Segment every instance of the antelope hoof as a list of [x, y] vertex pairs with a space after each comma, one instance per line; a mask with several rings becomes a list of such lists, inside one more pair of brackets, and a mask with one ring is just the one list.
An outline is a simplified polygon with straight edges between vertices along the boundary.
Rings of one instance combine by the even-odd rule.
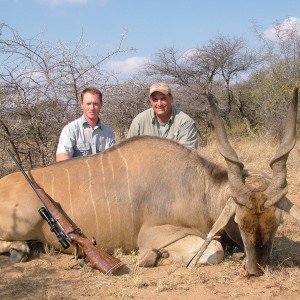
[[143, 251], [140, 256], [138, 262], [138, 266], [143, 267], [155, 267], [160, 256], [159, 253], [159, 251], [155, 249], [148, 249], [144, 251]]
[[11, 249], [10, 254], [10, 260], [12, 263], [16, 263], [23, 262], [27, 261], [28, 259], [27, 253], [20, 251], [19, 251], [15, 249]]

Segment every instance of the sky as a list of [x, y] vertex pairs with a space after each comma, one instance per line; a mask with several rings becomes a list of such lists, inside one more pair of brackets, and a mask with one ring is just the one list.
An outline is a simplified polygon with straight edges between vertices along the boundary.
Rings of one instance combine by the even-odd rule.
[[68, 42], [77, 42], [83, 35], [84, 41], [93, 44], [92, 55], [107, 53], [116, 47], [125, 32], [124, 47], [135, 48], [135, 52], [128, 52], [113, 59], [107, 67], [128, 75], [133, 73], [143, 63], [154, 58], [158, 51], [169, 47], [173, 47], [179, 50], [186, 50], [202, 46], [220, 35], [236, 38], [243, 37], [252, 48], [256, 45], [257, 39], [253, 29], [255, 23], [261, 31], [271, 36], [273, 27], [276, 22], [285, 25], [288, 18], [297, 24], [300, 34], [300, 0], [184, 0], [45, 0], [0, 0], [0, 24], [5, 23], [18, 31], [23, 38], [29, 38], [44, 31], [43, 39], [51, 41], [62, 40]]

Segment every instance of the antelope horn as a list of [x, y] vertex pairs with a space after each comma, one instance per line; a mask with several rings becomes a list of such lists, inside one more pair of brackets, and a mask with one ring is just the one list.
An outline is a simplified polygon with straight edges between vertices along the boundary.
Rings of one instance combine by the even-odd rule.
[[251, 203], [250, 198], [251, 193], [244, 183], [242, 173], [244, 166], [242, 162], [239, 159], [235, 151], [230, 144], [228, 140], [227, 135], [223, 121], [217, 108], [215, 97], [210, 93], [206, 90], [206, 96], [209, 102], [211, 108], [211, 112], [215, 129], [218, 145], [218, 149], [221, 155], [225, 158], [228, 168], [228, 178], [232, 194], [232, 196], [235, 200], [235, 201], [241, 205], [247, 206], [249, 209], [253, 208], [253, 204]]
[[286, 163], [290, 152], [295, 145], [296, 141], [296, 126], [297, 118], [298, 98], [298, 94], [299, 86], [295, 86], [293, 94], [293, 97], [287, 114], [286, 121], [284, 136], [280, 145], [274, 157], [270, 162], [270, 166], [273, 172], [272, 180], [269, 186], [265, 192], [268, 200], [264, 203], [264, 207], [267, 208], [277, 203], [280, 199], [286, 195], [288, 190], [287, 187], [286, 176], [287, 178], [287, 170]]

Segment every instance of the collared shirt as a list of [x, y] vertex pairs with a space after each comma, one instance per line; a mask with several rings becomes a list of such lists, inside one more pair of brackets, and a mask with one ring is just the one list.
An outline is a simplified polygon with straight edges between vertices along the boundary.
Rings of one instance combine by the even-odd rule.
[[195, 122], [188, 115], [172, 106], [172, 114], [167, 124], [162, 128], [157, 120], [153, 109], [150, 108], [142, 112], [135, 117], [132, 122], [128, 132], [127, 137], [128, 138], [135, 136], [144, 135], [156, 136], [171, 139], [176, 141], [193, 150], [197, 149], [198, 145], [198, 131], [196, 127]]
[[60, 136], [56, 154], [57, 153], [68, 153], [71, 157], [84, 156], [101, 152], [107, 149], [112, 146], [115, 142], [114, 134], [112, 128], [105, 124], [99, 120], [94, 130], [87, 122], [84, 116], [83, 116], [66, 125], [63, 129]]

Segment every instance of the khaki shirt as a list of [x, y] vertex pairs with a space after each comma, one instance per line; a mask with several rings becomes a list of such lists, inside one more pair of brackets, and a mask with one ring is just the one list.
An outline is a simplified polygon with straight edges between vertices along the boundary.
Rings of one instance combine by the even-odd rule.
[[71, 122], [64, 127], [61, 133], [56, 153], [66, 153], [73, 157], [84, 156], [101, 152], [107, 149], [112, 146], [115, 142], [114, 134], [112, 128], [105, 124], [99, 120], [97, 126], [93, 129], [87, 122], [84, 116]]
[[173, 107], [172, 110], [172, 115], [165, 127], [164, 131], [162, 133], [159, 129], [159, 124], [155, 116], [154, 110], [150, 108], [142, 112], [135, 117], [132, 122], [128, 132], [127, 137], [128, 138], [135, 136], [144, 135], [156, 136], [164, 138], [172, 139], [193, 150], [198, 149], [198, 131], [194, 122], [193, 119], [183, 112]]

